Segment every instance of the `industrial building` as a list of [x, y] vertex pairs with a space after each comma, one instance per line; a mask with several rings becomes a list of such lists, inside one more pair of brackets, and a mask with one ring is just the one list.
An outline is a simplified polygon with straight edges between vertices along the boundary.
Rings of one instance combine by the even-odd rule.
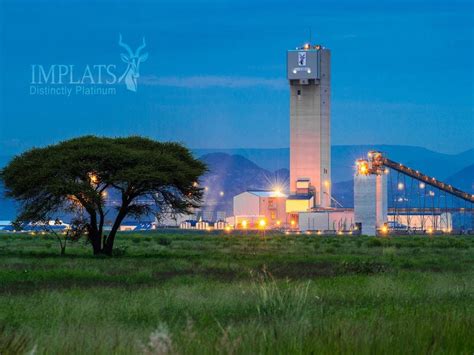
[[238, 228], [257, 228], [263, 219], [268, 227], [283, 227], [291, 223], [287, 218], [286, 207], [287, 195], [279, 191], [265, 190], [249, 190], [233, 197], [233, 206], [234, 216], [226, 219], [228, 223]]
[[[330, 104], [331, 77], [330, 70], [330, 50], [318, 45], [314, 46], [307, 44], [302, 47], [287, 52], [287, 76], [290, 92], [290, 193], [289, 200], [300, 200], [294, 195], [309, 194], [313, 195], [312, 206], [326, 208], [331, 206], [331, 164], [330, 123], [331, 119]], [[301, 206], [301, 209], [291, 212], [304, 211], [308, 210], [306, 204], [296, 203], [289, 205], [293, 207]]]
[[370, 161], [362, 160], [356, 161], [356, 173], [354, 179], [354, 217], [357, 222], [361, 224], [361, 233], [368, 235], [376, 235], [377, 230], [381, 229], [387, 222], [388, 207], [387, 182], [386, 170], [381, 167], [372, 166]]
[[331, 57], [330, 50], [320, 45], [306, 44], [302, 47], [287, 51], [287, 76], [290, 94], [290, 190], [288, 195], [270, 191], [247, 191], [234, 197], [234, 216], [226, 220], [236, 228], [242, 228], [242, 221], [245, 221], [245, 227], [258, 226], [258, 221], [264, 219], [269, 226], [282, 226], [290, 229], [327, 231], [332, 230], [349, 230], [354, 227], [354, 215], [352, 210], [332, 208], [331, 185], [331, 154], [330, 131], [331, 121], [330, 100], [331, 78]]
[[[233, 200], [233, 216], [225, 219], [232, 228], [242, 229], [253, 228], [282, 228], [290, 230], [330, 234], [339, 233], [377, 235], [396, 231], [406, 233], [418, 232], [450, 231], [454, 228], [452, 212], [458, 213], [462, 228], [469, 224], [464, 215], [467, 210], [472, 215], [474, 196], [453, 187], [393, 161], [376, 151], [369, 152], [367, 158], [356, 161], [356, 170], [354, 178], [354, 209], [344, 208], [331, 196], [331, 55], [330, 50], [320, 45], [307, 44], [287, 52], [287, 74], [290, 96], [289, 134], [290, 138], [290, 172], [289, 191], [249, 190], [236, 195]], [[403, 190], [405, 177], [420, 184], [419, 190], [416, 194], [418, 200], [423, 201], [423, 207], [413, 205], [413, 191], [405, 192], [399, 196], [392, 193], [389, 200], [388, 188], [394, 185], [389, 171], [395, 171], [399, 186]], [[470, 209], [463, 207], [448, 207], [448, 195], [471, 205]], [[433, 196], [444, 197], [444, 209], [438, 200], [436, 208]], [[428, 197], [431, 207], [427, 208], [425, 202]], [[398, 200], [405, 204], [402, 209], [397, 203]], [[389, 201], [395, 205], [389, 209]], [[425, 185], [430, 187], [429, 191], [425, 190]]]

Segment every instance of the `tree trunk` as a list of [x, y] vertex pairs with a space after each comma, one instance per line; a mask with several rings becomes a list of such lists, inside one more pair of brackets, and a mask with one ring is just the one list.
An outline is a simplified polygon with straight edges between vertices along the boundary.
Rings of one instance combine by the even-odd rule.
[[110, 256], [112, 255], [113, 248], [115, 237], [116, 234], [121, 224], [127, 213], [127, 207], [123, 205], [118, 214], [110, 232], [107, 238], [103, 249], [103, 253]]
[[89, 233], [89, 240], [91, 243], [93, 249], [93, 253], [94, 255], [98, 255], [102, 254], [101, 238], [100, 235], [99, 236], [97, 232], [93, 233]]
[[61, 245], [60, 250], [60, 255], [63, 256], [65, 255], [66, 251], [66, 246]]

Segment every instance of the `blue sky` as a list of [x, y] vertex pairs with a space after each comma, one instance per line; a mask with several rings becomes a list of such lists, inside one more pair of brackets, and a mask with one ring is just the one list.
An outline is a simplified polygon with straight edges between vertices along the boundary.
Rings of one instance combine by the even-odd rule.
[[[384, 1], [378, 0], [344, 1], [139, 1], [126, 0], [118, 1], [0, 0], [0, 148], [3, 153], [12, 154], [32, 146], [48, 144], [83, 134], [112, 135], [145, 135], [156, 139], [181, 141], [191, 148], [259, 148], [288, 147], [289, 107], [285, 71], [286, 52], [308, 40], [310, 27], [314, 41], [332, 49], [332, 144], [389, 144], [416, 145], [447, 153], [457, 153], [474, 147], [474, 1]], [[141, 64], [137, 92], [127, 91], [124, 84], [116, 85], [116, 96], [36, 96], [29, 93], [32, 65], [66, 64], [81, 68], [88, 64], [114, 64], [122, 72], [126, 65], [120, 60], [119, 33], [132, 48], [136, 48], [145, 36], [149, 58]]]

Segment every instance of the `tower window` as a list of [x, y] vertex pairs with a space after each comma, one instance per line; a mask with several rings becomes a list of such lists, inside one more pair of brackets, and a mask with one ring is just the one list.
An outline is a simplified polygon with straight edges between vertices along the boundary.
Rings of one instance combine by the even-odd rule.
[[301, 94], [301, 90], [297, 90], [297, 95], [300, 96]]

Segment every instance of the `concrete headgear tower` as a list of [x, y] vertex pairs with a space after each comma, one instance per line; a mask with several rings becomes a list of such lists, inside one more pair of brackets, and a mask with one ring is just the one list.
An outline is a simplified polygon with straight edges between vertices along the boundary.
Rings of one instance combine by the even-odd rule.
[[306, 43], [304, 46], [287, 52], [287, 76], [290, 88], [290, 190], [292, 194], [310, 194], [314, 196], [314, 207], [326, 208], [331, 206], [331, 155], [330, 132], [330, 51], [319, 45], [313, 46]]

